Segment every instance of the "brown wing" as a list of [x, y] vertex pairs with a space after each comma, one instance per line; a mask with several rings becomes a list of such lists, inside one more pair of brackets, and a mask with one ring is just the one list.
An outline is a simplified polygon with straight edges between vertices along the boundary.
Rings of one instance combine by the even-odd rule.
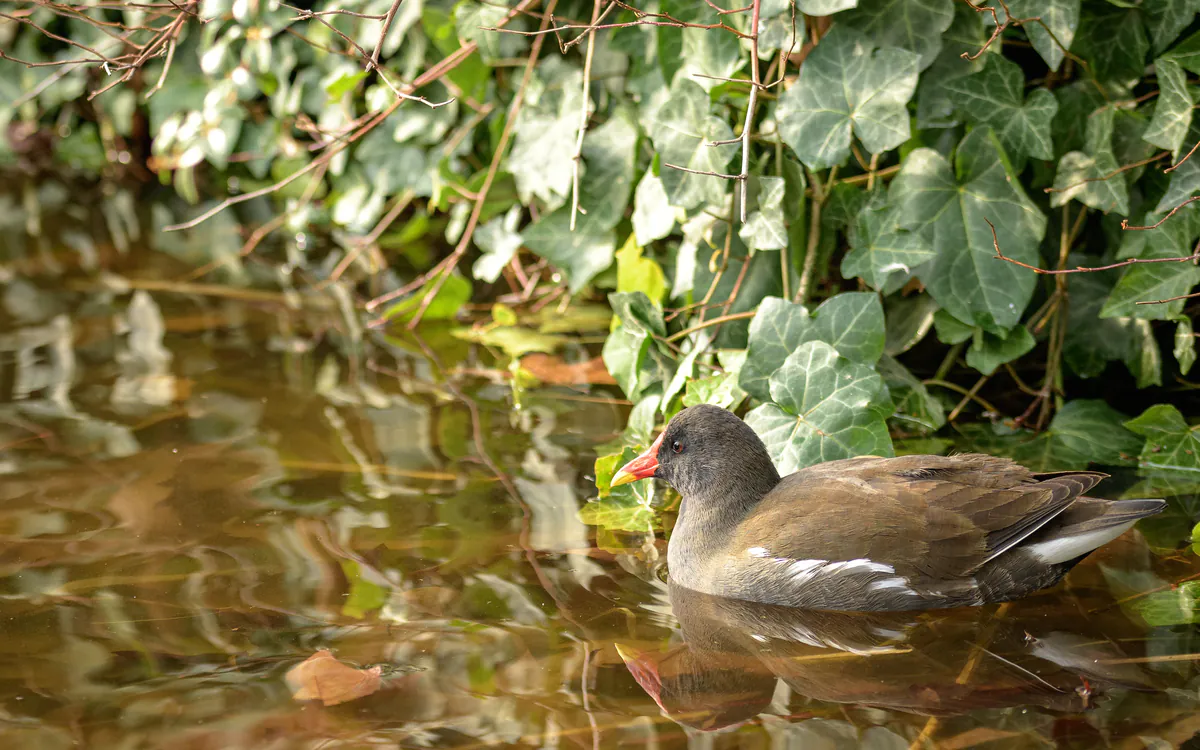
[[1037, 476], [1009, 459], [969, 454], [956, 456], [863, 457], [818, 465], [784, 478], [740, 529], [730, 548], [769, 546], [773, 555], [792, 559], [867, 560], [892, 565], [899, 575], [948, 580], [969, 576], [985, 563], [1007, 551], [1069, 507], [1082, 494], [1096, 485], [1106, 475], [1089, 471]]

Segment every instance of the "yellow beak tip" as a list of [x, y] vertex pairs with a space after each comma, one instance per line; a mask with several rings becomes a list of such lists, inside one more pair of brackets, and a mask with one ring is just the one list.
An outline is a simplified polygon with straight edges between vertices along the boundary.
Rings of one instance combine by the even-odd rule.
[[621, 470], [614, 475], [610, 484], [610, 487], [615, 487], [633, 482], [639, 479], [631, 473]]

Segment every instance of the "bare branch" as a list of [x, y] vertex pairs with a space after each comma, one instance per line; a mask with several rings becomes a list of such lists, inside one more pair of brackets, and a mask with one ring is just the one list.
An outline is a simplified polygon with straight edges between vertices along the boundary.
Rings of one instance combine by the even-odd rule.
[[1156, 223], [1152, 225], [1142, 226], [1135, 226], [1129, 225], [1128, 220], [1123, 220], [1121, 226], [1123, 230], [1136, 231], [1140, 231], [1154, 229], [1160, 226], [1181, 209], [1191, 203], [1200, 200], [1200, 196], [1195, 196], [1174, 207], [1169, 213]]
[[[986, 218], [984, 220], [988, 225], [992, 233], [995, 252], [994, 258], [1008, 262], [1042, 275], [1064, 275], [1068, 274], [1100, 272], [1138, 264], [1181, 262], [1200, 260], [1200, 252], [1187, 256], [1164, 258], [1134, 258], [1103, 266], [1089, 267], [1078, 266], [1072, 269], [1045, 269], [1022, 262], [1004, 255], [1000, 249], [995, 228], [991, 221]], [[1137, 227], [1142, 230], [1151, 227]]]

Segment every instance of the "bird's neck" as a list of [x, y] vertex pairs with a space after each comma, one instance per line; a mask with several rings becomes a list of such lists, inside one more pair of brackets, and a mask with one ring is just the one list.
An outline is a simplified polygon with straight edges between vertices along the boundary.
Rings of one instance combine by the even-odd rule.
[[769, 471], [758, 474], [754, 479], [731, 487], [713, 486], [706, 491], [689, 493], [682, 500], [676, 522], [671, 534], [668, 547], [668, 564], [672, 577], [687, 587], [689, 577], [699, 575], [704, 566], [721, 559], [743, 520], [778, 483], [779, 479], [772, 466]]

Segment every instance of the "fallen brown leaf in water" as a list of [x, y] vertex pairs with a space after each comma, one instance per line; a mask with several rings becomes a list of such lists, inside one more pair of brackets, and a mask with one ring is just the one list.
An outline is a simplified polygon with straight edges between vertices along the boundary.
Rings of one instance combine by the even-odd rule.
[[535, 353], [521, 358], [520, 366], [543, 383], [555, 385], [588, 384], [615, 384], [615, 380], [608, 372], [601, 358], [597, 357], [580, 363], [568, 364], [557, 356]]
[[321, 700], [325, 706], [332, 706], [370, 695], [379, 690], [382, 679], [382, 670], [379, 665], [368, 669], [356, 669], [337, 660], [329, 650], [322, 649], [287, 672], [285, 679], [293, 691], [293, 698], [298, 701], [311, 700]]

